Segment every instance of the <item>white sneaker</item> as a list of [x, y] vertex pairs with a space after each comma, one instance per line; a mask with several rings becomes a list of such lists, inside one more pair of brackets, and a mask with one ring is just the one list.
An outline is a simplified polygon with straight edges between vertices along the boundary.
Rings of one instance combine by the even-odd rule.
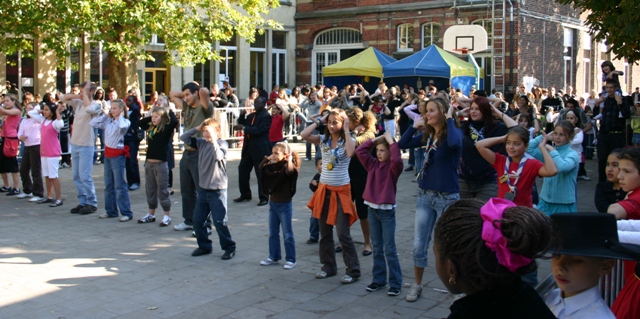
[[174, 226], [174, 230], [181, 231], [192, 230], [193, 228], [193, 226], [185, 224], [184, 222], [183, 222], [179, 224]]
[[30, 193], [22, 193], [18, 195], [17, 194], [16, 198], [23, 199], [28, 197], [32, 197], [32, 194]]
[[415, 302], [421, 294], [422, 290], [422, 286], [415, 283], [412, 283], [410, 287], [409, 291], [405, 299], [409, 302]]
[[267, 258], [267, 259], [261, 261], [260, 264], [261, 265], [266, 266], [278, 264], [278, 261], [272, 260], [271, 258]]
[[42, 197], [34, 196], [28, 200], [30, 201], [28, 202], [37, 202], [43, 199]]
[[283, 268], [289, 270], [289, 269], [293, 269], [297, 264], [298, 263], [288, 261], [284, 264]]

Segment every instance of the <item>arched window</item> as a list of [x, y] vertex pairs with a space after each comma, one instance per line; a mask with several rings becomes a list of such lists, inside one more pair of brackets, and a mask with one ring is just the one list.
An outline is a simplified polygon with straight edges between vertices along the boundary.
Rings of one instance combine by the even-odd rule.
[[397, 51], [413, 51], [414, 32], [413, 25], [408, 23], [406, 24], [402, 24], [398, 26], [397, 31]]
[[361, 33], [357, 29], [341, 28], [332, 28], [334, 29], [325, 30], [321, 32], [315, 37], [312, 55], [312, 66], [311, 70], [312, 78], [312, 84], [323, 84], [322, 68], [341, 61], [343, 54], [348, 58], [351, 54], [351, 50], [360, 50], [364, 49]]
[[422, 48], [428, 47], [432, 44], [439, 44], [440, 40], [440, 24], [431, 22], [422, 25]]
[[360, 32], [356, 30], [352, 29], [338, 28], [340, 29], [332, 29], [324, 31], [316, 36], [315, 42], [315, 46], [332, 45], [354, 44], [358, 44], [362, 43], [362, 37]]
[[473, 25], [479, 25], [483, 27], [486, 30], [487, 34], [487, 44], [490, 48], [493, 44], [493, 21], [490, 19], [479, 19], [481, 20], [476, 20], [470, 23]]

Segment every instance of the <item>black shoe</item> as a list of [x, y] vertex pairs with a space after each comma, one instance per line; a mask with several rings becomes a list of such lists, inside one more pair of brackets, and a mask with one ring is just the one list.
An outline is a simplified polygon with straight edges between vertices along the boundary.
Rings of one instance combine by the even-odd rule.
[[343, 250], [341, 246], [336, 246], [335, 248], [335, 252], [338, 253], [338, 252], [342, 252]]
[[50, 204], [49, 207], [57, 207], [63, 205], [63, 201], [61, 200], [56, 200], [56, 201]]
[[372, 254], [372, 251], [370, 250], [363, 250], [363, 256], [368, 256]]
[[413, 171], [414, 169], [414, 167], [412, 166], [407, 167], [409, 168], [404, 169], [404, 171]]
[[366, 287], [366, 290], [370, 292], [374, 292], [380, 289], [382, 289], [386, 287], [388, 285], [384, 284], [371, 283], [371, 284]]
[[3, 186], [4, 187], [0, 187], [0, 193], [7, 192], [8, 192], [12, 189], [11, 188]]
[[398, 296], [400, 293], [400, 289], [398, 288], [393, 288], [393, 287], [388, 290], [388, 296]]
[[85, 215], [89, 214], [94, 213], [97, 211], [97, 207], [89, 204], [86, 204], [81, 210], [80, 208], [79, 214], [84, 215]]
[[252, 198], [239, 197], [235, 199], [232, 200], [237, 203], [240, 202], [250, 201], [251, 199]]
[[212, 250], [208, 250], [200, 248], [196, 248], [192, 253], [191, 255], [195, 257], [198, 256], [209, 254], [213, 251]]
[[11, 196], [18, 195], [20, 194], [20, 190], [15, 188], [9, 188], [11, 189], [7, 192], [6, 196]]
[[258, 204], [258, 206], [263, 206], [268, 204], [268, 201], [266, 200], [261, 200]]
[[221, 257], [222, 260], [229, 260], [233, 258], [235, 254], [235, 250], [227, 250]]
[[82, 205], [77, 205], [76, 207], [71, 209], [70, 212], [72, 214], [79, 214], [81, 209], [85, 206]]
[[309, 244], [313, 244], [318, 243], [318, 239], [313, 238], [309, 238], [306, 243]]

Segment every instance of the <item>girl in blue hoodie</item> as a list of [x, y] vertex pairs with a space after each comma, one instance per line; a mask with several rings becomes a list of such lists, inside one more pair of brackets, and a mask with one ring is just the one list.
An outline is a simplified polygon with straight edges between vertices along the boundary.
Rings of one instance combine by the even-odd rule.
[[554, 131], [546, 135], [546, 140], [542, 135], [530, 141], [527, 152], [539, 160], [544, 162], [541, 151], [538, 148], [538, 144], [553, 141], [554, 146], [548, 145], [546, 146], [557, 167], [558, 173], [554, 176], [544, 178], [542, 189], [540, 195], [540, 199], [537, 209], [550, 216], [555, 213], [564, 212], [576, 212], [576, 184], [579, 164], [580, 160], [578, 154], [571, 147], [571, 142], [575, 134], [574, 127], [568, 120], [559, 121], [554, 127]]

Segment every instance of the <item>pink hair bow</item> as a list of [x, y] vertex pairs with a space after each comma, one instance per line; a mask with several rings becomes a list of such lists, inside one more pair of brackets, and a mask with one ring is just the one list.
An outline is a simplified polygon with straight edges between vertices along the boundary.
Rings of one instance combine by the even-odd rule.
[[499, 263], [507, 268], [512, 272], [523, 266], [528, 265], [532, 260], [528, 258], [510, 251], [507, 246], [507, 242], [502, 233], [500, 223], [494, 223], [494, 221], [503, 219], [503, 214], [505, 209], [516, 206], [513, 202], [500, 198], [492, 198], [480, 209], [480, 214], [483, 220], [482, 239], [486, 241], [486, 246], [494, 252]]

